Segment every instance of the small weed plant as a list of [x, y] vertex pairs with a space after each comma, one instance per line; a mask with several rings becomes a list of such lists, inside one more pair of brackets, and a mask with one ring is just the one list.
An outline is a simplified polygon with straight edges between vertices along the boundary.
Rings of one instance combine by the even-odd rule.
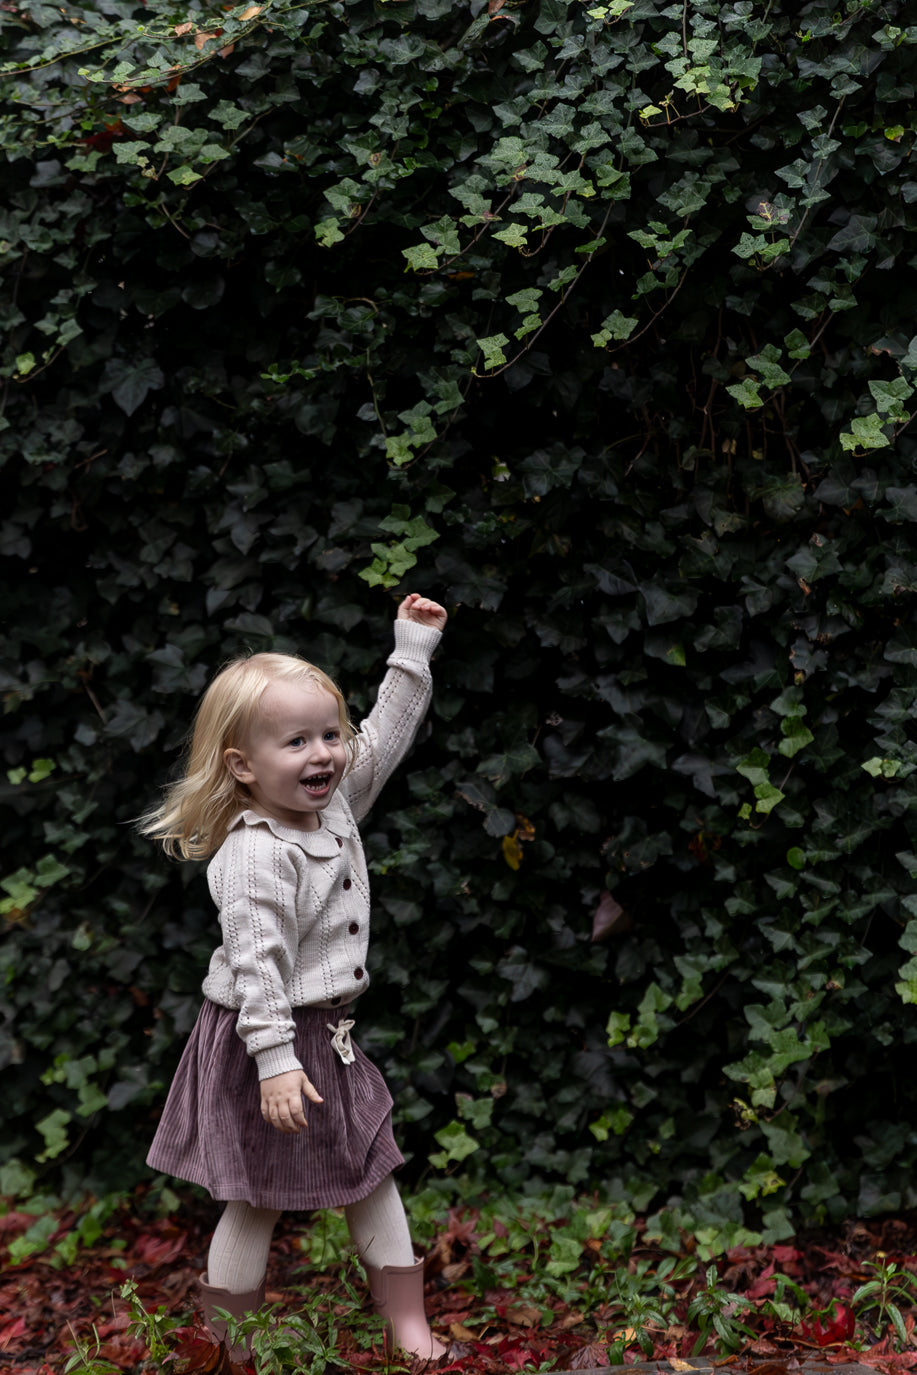
[[697, 1355], [704, 1349], [710, 1336], [714, 1336], [718, 1350], [723, 1353], [735, 1353], [747, 1340], [753, 1340], [756, 1334], [741, 1320], [741, 1315], [747, 1313], [753, 1306], [750, 1300], [719, 1288], [716, 1265], [710, 1265], [706, 1272], [706, 1285], [692, 1298], [687, 1311], [688, 1326], [696, 1326], [698, 1332], [692, 1355]]
[[902, 1350], [908, 1346], [909, 1338], [902, 1307], [912, 1308], [917, 1300], [917, 1277], [897, 1263], [882, 1259], [867, 1266], [874, 1271], [874, 1277], [858, 1288], [851, 1299], [851, 1307], [861, 1315], [874, 1314], [870, 1319], [870, 1325], [881, 1336], [887, 1325], [891, 1325], [894, 1331], [897, 1349]]
[[121, 1375], [119, 1368], [101, 1356], [101, 1342], [95, 1324], [92, 1329], [92, 1341], [81, 1339], [68, 1322], [68, 1326], [74, 1343], [74, 1349], [63, 1368], [63, 1375]]

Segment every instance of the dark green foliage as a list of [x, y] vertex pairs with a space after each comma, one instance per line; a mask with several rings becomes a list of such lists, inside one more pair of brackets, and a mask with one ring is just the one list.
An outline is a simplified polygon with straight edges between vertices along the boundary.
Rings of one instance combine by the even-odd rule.
[[916, 374], [914, 30], [899, 3], [788, 4], [522, 3], [489, 10], [427, 0], [214, 10], [102, 0], [71, 15], [48, 5], [0, 13], [10, 102], [4, 121], [4, 475], [6, 856], [6, 1152], [98, 1183], [134, 1174], [192, 1017], [215, 923], [200, 878], [158, 860], [129, 830], [170, 770], [201, 686], [225, 658], [245, 647], [301, 650], [338, 676], [359, 715], [389, 645], [390, 587], [429, 591], [452, 611], [429, 731], [366, 830], [379, 914], [361, 1039], [391, 1077], [412, 1171], [468, 1168], [513, 1186], [538, 1175], [608, 1187], [658, 1214], [662, 1235], [690, 1216], [711, 1248], [749, 1228], [775, 1240], [806, 1219], [913, 1205], [912, 1073], [917, 956], [914, 850], [917, 496], [908, 409]]

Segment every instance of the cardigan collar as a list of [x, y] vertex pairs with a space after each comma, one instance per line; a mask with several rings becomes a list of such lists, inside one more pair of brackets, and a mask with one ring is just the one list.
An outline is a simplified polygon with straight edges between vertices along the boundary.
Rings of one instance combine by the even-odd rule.
[[280, 839], [298, 845], [305, 853], [314, 858], [330, 858], [340, 855], [342, 841], [351, 837], [355, 830], [354, 825], [342, 809], [335, 809], [332, 801], [321, 815], [321, 825], [316, 831], [306, 831], [287, 826], [273, 818], [264, 816], [250, 809], [243, 811], [232, 824], [230, 830], [243, 823], [250, 826], [264, 824]]

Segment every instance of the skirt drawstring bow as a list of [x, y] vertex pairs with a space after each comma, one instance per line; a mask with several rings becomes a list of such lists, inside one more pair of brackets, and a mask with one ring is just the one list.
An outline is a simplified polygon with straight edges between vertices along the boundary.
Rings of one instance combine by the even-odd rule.
[[332, 1033], [331, 1042], [333, 1048], [339, 1056], [342, 1062], [346, 1065], [353, 1064], [355, 1057], [350, 1036], [350, 1031], [356, 1023], [353, 1019], [341, 1019], [336, 1027], [332, 1024], [327, 1024], [327, 1030]]

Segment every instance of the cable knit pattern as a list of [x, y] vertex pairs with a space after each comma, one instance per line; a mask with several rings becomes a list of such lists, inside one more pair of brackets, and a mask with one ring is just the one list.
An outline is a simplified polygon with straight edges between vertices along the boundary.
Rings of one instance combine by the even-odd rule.
[[369, 933], [369, 879], [357, 822], [364, 818], [388, 778], [407, 753], [429, 705], [432, 688], [429, 659], [441, 637], [439, 631], [408, 621], [395, 621], [395, 648], [375, 706], [357, 734], [355, 762], [321, 816], [321, 828], [311, 832], [297, 830], [248, 810], [242, 813], [207, 869], [210, 891], [219, 909], [223, 940], [213, 955], [202, 992], [214, 1002], [238, 1012], [237, 1031], [256, 1060], [260, 1080], [301, 1066], [292, 1049], [294, 1029], [290, 1008], [301, 1006], [338, 1007], [352, 1003], [370, 984], [366, 964]]

